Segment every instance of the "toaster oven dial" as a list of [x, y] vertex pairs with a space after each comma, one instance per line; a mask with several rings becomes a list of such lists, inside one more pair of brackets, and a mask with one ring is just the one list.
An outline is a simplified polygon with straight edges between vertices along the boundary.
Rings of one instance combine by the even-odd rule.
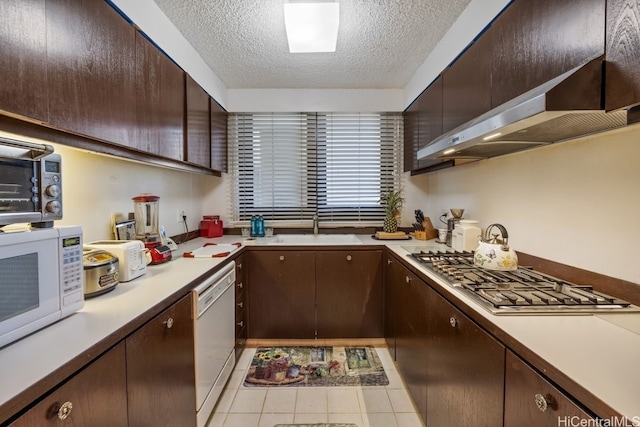
[[61, 191], [59, 186], [57, 185], [48, 185], [45, 191], [47, 195], [51, 197], [55, 198], [59, 197]]
[[61, 210], [61, 204], [59, 201], [55, 200], [51, 201], [46, 204], [46, 208], [47, 212], [50, 212], [55, 214], [59, 214]]

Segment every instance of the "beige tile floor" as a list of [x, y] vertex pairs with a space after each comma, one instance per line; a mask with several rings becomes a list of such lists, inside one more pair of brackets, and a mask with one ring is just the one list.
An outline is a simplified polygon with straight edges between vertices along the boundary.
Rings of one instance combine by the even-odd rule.
[[207, 426], [210, 427], [272, 427], [277, 424], [296, 423], [352, 423], [360, 427], [424, 427], [411, 399], [386, 347], [375, 346], [389, 380], [389, 385], [385, 386], [355, 387], [296, 387], [288, 388], [266, 387], [244, 387], [243, 382], [256, 348], [247, 348], [243, 352]]

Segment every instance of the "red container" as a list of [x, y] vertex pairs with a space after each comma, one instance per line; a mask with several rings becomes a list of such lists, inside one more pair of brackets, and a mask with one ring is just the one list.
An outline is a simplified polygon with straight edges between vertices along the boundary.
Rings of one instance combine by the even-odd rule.
[[208, 215], [203, 217], [203, 219], [200, 223], [200, 236], [208, 238], [219, 237], [223, 236], [223, 222], [218, 215]]

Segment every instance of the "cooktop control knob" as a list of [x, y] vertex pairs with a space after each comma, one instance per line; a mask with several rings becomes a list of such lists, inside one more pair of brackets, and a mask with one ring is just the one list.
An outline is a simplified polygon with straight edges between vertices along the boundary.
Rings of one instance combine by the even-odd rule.
[[59, 201], [55, 200], [51, 201], [46, 204], [46, 208], [47, 212], [50, 212], [55, 214], [59, 214], [61, 210], [61, 204]]
[[59, 196], [61, 191], [59, 186], [57, 185], [48, 185], [45, 191], [47, 195], [51, 197], [56, 198]]

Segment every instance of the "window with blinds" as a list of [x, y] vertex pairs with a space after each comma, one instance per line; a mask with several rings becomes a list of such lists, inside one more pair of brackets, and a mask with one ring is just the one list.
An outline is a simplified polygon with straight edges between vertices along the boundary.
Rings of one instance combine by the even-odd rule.
[[238, 222], [248, 221], [252, 215], [263, 215], [266, 220], [279, 225], [307, 225], [316, 214], [321, 222], [337, 225], [379, 225], [384, 216], [384, 210], [379, 202], [381, 194], [391, 189], [399, 189], [402, 152], [402, 118], [400, 113], [237, 113], [229, 116], [229, 128], [232, 220]]

